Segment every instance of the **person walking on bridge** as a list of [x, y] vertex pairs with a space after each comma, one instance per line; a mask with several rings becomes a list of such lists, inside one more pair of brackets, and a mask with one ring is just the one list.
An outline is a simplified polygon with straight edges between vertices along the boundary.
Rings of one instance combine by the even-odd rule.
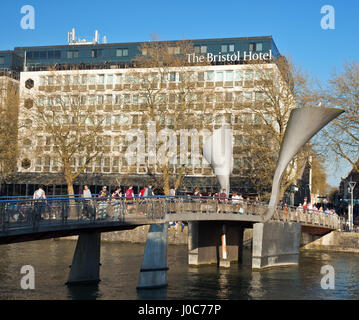
[[107, 189], [107, 186], [103, 186], [103, 187], [99, 195], [100, 198], [107, 198], [103, 200], [99, 200], [99, 209], [98, 213], [99, 219], [102, 219], [107, 217], [107, 202], [109, 195], [109, 193]]
[[34, 209], [33, 222], [34, 228], [37, 228], [38, 226], [39, 221], [40, 221], [42, 216], [44, 213], [45, 205], [44, 200], [46, 199], [46, 195], [44, 189], [43, 191], [44, 187], [41, 185], [39, 185], [38, 189], [34, 192], [33, 196], [34, 202]]

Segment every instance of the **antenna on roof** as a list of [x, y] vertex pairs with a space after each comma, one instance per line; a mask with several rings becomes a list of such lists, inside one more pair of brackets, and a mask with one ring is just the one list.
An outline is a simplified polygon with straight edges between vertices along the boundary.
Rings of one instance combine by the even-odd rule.
[[[99, 34], [98, 30], [95, 30], [95, 36], [93, 40], [91, 41], [87, 41], [86, 39], [82, 39], [78, 38], [76, 40], [75, 27], [74, 29], [73, 27], [71, 32], [68, 32], [68, 44], [71, 45], [90, 44], [99, 44], [100, 42], [99, 38]], [[107, 39], [105, 35], [103, 38], [103, 43], [107, 43]]]

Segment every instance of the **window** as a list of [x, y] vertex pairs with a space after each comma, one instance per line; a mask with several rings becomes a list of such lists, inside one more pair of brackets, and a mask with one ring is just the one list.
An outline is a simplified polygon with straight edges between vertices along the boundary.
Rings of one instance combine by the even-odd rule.
[[116, 95], [115, 98], [115, 103], [117, 104], [121, 104], [121, 95]]
[[231, 92], [227, 92], [226, 95], [226, 102], [231, 102], [233, 97], [233, 93]]
[[242, 81], [243, 78], [242, 71], [236, 71], [235, 74], [235, 80], [238, 81]]
[[89, 103], [90, 105], [94, 105], [95, 103], [95, 96], [89, 96]]
[[170, 81], [174, 82], [175, 80], [176, 82], [176, 74], [177, 73], [173, 72], [169, 74], [171, 76], [169, 77]]
[[128, 56], [128, 50], [127, 48], [123, 48], [121, 49], [116, 49], [116, 56], [119, 57]]
[[81, 82], [83, 85], [87, 84], [87, 75], [82, 75], [81, 78]]
[[198, 72], [198, 81], [204, 81], [204, 72]]
[[226, 45], [221, 45], [221, 52], [223, 53], [227, 53], [228, 49], [228, 46]]
[[233, 81], [233, 71], [226, 71], [225, 74], [225, 81]]
[[214, 79], [214, 72], [213, 71], [209, 71], [208, 73], [207, 71], [207, 79], [205, 80], [209, 81], [213, 81]]
[[238, 102], [242, 102], [243, 95], [242, 91], [237, 91], [236, 94], [236, 101]]
[[120, 84], [122, 80], [122, 74], [116, 74], [116, 84]]
[[99, 75], [98, 80], [98, 84], [104, 84], [104, 80], [105, 76], [103, 75]]
[[138, 95], [133, 95], [133, 104], [137, 105], [138, 103]]
[[89, 81], [90, 86], [91, 85], [94, 85], [96, 81], [96, 77], [97, 76], [94, 75], [90, 76]]
[[0, 64], [5, 64], [5, 57], [1, 56], [0, 57]]
[[169, 47], [168, 49], [168, 53], [171, 54], [180, 54], [180, 48], [178, 47]]
[[195, 45], [194, 48], [195, 53], [200, 53], [200, 46], [199, 45]]
[[263, 92], [255, 92], [255, 100], [258, 101], [263, 101]]
[[261, 51], [263, 50], [263, 46], [262, 43], [250, 43], [249, 46], [249, 51]]
[[107, 75], [107, 84], [108, 84], [112, 85], [113, 83], [113, 75]]
[[234, 44], [222, 44], [221, 47], [221, 53], [234, 52]]
[[92, 58], [102, 57], [103, 51], [102, 49], [92, 49], [91, 54]]
[[54, 77], [52, 76], [48, 76], [48, 85], [53, 85], [54, 83]]
[[252, 101], [252, 92], [245, 92], [244, 95], [244, 99], [247, 103], [248, 102]]
[[70, 50], [72, 51], [67, 51], [67, 59], [70, 59], [79, 58], [79, 51], [77, 50]]
[[73, 84], [78, 85], [79, 83], [79, 77], [78, 76], [74, 76], [73, 79]]
[[201, 45], [200, 52], [201, 53], [207, 53], [207, 45]]
[[223, 72], [216, 72], [216, 81], [223, 81]]
[[253, 80], [253, 72], [252, 70], [248, 70], [246, 71], [245, 72], [245, 79], [246, 81]]
[[106, 95], [106, 104], [112, 104], [112, 95]]

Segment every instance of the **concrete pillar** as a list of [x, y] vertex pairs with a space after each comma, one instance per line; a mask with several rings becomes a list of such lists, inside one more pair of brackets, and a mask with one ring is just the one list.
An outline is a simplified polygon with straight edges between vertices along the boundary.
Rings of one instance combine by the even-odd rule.
[[252, 264], [252, 269], [259, 269], [271, 267], [276, 267], [294, 265], [298, 265], [299, 253], [299, 249], [301, 234], [301, 226], [299, 223], [289, 222], [267, 222], [265, 223], [257, 223], [253, 225], [253, 241]]
[[152, 224], [149, 229], [147, 237], [143, 259], [138, 281], [137, 289], [145, 289], [162, 288], [167, 286], [167, 255], [168, 233], [168, 223], [163, 223], [161, 224]]
[[66, 284], [69, 285], [85, 283], [97, 283], [101, 280], [99, 279], [100, 263], [100, 255], [101, 233], [92, 232], [90, 233], [83, 233], [79, 235], [69, 275], [68, 280]]
[[226, 237], [226, 233], [227, 229], [225, 224], [222, 225], [221, 244], [221, 251], [219, 265], [221, 267], [229, 268], [230, 266], [230, 262], [227, 251]]
[[240, 224], [223, 224], [223, 222], [209, 222], [204, 221], [200, 222], [188, 222], [188, 261], [189, 265], [197, 265], [213, 263], [217, 263], [221, 267], [230, 267], [230, 261], [241, 260], [243, 241], [243, 234], [244, 230]]
[[189, 265], [196, 265], [214, 263], [218, 263], [219, 259], [220, 234], [218, 231], [218, 227], [219, 223], [215, 224], [206, 222], [188, 222], [188, 261]]

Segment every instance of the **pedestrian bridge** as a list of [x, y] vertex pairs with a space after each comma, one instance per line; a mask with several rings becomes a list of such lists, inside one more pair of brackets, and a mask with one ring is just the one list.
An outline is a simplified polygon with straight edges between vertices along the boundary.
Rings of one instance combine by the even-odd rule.
[[[239, 200], [233, 201], [229, 199], [220, 201], [211, 197], [167, 196], [155, 196], [146, 198], [142, 197], [126, 198], [90, 198], [92, 199], [54, 197], [44, 200], [23, 199], [5, 200], [0, 200], [0, 244], [28, 241], [69, 236], [91, 231], [107, 232], [131, 229], [144, 225], [164, 223], [175, 221], [189, 222], [206, 221], [240, 222], [249, 228], [255, 223], [263, 222], [263, 214], [266, 208], [267, 204], [256, 201]], [[285, 211], [278, 207], [271, 221], [296, 222], [301, 224], [303, 228], [310, 228], [319, 234], [325, 234], [332, 230], [344, 229], [345, 220], [335, 215], [326, 215], [322, 212], [303, 213], [294, 208], [290, 207]]]
[[179, 221], [188, 222], [188, 264], [193, 265], [216, 263], [220, 267], [229, 267], [232, 261], [242, 261], [243, 238], [244, 228], [253, 228], [252, 269], [293, 265], [298, 265], [300, 240], [302, 234], [325, 234], [333, 230], [344, 229], [345, 220], [335, 215], [325, 215], [321, 212], [303, 213], [290, 207], [285, 211], [278, 207], [270, 222], [265, 222], [263, 215], [267, 208], [267, 204], [254, 201], [240, 201], [229, 199], [217, 199], [205, 197], [173, 196], [155, 196], [153, 197], [113, 198], [100, 198], [52, 197], [46, 200], [18, 199], [0, 201], [0, 244], [6, 244], [79, 235], [69, 275], [67, 284], [74, 284], [100, 281], [100, 264], [101, 233], [133, 229], [139, 226], [150, 225], [148, 233], [138, 281], [138, 289], [154, 288], [167, 286], [167, 260], [168, 222]]

